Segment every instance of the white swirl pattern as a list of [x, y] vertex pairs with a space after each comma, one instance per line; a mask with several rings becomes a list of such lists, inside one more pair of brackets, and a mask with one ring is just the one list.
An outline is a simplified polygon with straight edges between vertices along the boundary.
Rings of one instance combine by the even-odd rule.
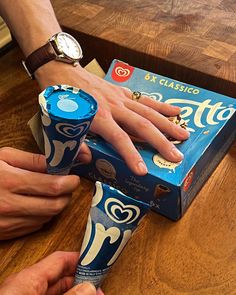
[[128, 69], [123, 68], [119, 66], [120, 67], [116, 67], [115, 70], [116, 75], [122, 77], [126, 77], [130, 75], [130, 70]]
[[81, 254], [82, 256], [89, 243], [92, 231], [92, 222], [90, 214], [89, 213], [87, 224], [85, 233], [83, 242], [81, 248], [80, 253], [81, 251]]
[[89, 127], [91, 122], [87, 121], [76, 125], [75, 125], [68, 123], [59, 123], [55, 126], [57, 131], [61, 134], [67, 137], [72, 138], [76, 137], [85, 132]]
[[153, 99], [157, 101], [161, 101], [163, 98], [162, 94], [157, 92], [150, 93], [146, 92], [141, 92], [142, 95], [148, 96]]
[[102, 184], [100, 182], [96, 181], [95, 185], [96, 189], [96, 191], [93, 197], [92, 201], [92, 205], [90, 206], [95, 207], [98, 205], [96, 204], [99, 204], [103, 196], [103, 191]]
[[64, 156], [64, 154], [67, 147], [68, 149], [69, 147], [70, 151], [74, 150], [77, 145], [77, 141], [73, 140], [72, 141], [68, 141], [64, 143], [61, 142], [56, 140], [53, 140], [52, 142], [54, 146], [55, 151], [52, 159], [49, 164], [50, 164], [50, 166], [54, 167], [58, 166], [61, 162]]
[[[137, 206], [131, 205], [126, 205], [119, 200], [118, 200], [114, 198], [108, 198], [105, 203], [105, 211], [111, 220], [117, 223], [125, 223], [129, 224], [133, 222], [138, 218], [140, 214], [140, 210]], [[117, 215], [117, 211], [119, 212], [121, 216], [124, 216], [123, 220], [122, 218]]]

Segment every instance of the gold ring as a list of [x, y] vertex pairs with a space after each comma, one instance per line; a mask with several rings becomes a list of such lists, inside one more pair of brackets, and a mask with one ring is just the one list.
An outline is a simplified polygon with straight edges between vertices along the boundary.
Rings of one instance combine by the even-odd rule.
[[142, 93], [138, 91], [134, 91], [132, 94], [132, 100], [137, 101], [139, 100], [142, 94], [140, 94]]

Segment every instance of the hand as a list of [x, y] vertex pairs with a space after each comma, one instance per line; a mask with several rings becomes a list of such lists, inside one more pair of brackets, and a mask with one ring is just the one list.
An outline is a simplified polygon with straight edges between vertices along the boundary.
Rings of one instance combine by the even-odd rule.
[[[44, 156], [30, 153], [11, 148], [1, 148], [0, 153], [0, 240], [3, 240], [18, 237], [35, 231], [39, 229], [55, 215], [59, 214], [68, 204], [71, 198], [71, 194], [77, 187], [79, 183], [79, 177], [74, 175], [64, 176], [46, 175], [46, 162]], [[82, 147], [81, 159], [89, 160], [90, 156], [87, 152], [88, 147]]]
[[[136, 149], [126, 131], [130, 132], [134, 135], [142, 139], [151, 145], [156, 149], [169, 161], [177, 162], [182, 160], [183, 156], [172, 143], [167, 140], [163, 133], [179, 140], [184, 140], [189, 137], [189, 133], [168, 120], [165, 116], [174, 116], [180, 113], [180, 108], [155, 101], [148, 97], [143, 97], [137, 102], [131, 100], [131, 92], [126, 89], [114, 85], [89, 73], [79, 65], [75, 67], [65, 63], [55, 61], [52, 61], [42, 66], [35, 72], [35, 76], [41, 87], [43, 89], [50, 85], [61, 84], [65, 84], [79, 87], [93, 96], [98, 101], [99, 108], [91, 127], [92, 131], [100, 135], [118, 151], [132, 171], [138, 175], [144, 175], [148, 172], [145, 163]], [[7, 23], [20, 45], [25, 55], [26, 56], [43, 45], [51, 36], [60, 31], [60, 27], [56, 18], [52, 7], [49, 0], [33, 1], [28, 1], [0, 0], [0, 7], [1, 14]], [[30, 27], [30, 34], [27, 32]]]
[[118, 151], [132, 171], [138, 175], [144, 175], [148, 172], [146, 166], [140, 155], [134, 146], [127, 132], [144, 140], [160, 152], [167, 160], [175, 162], [181, 161], [183, 157], [174, 144], [169, 141], [163, 133], [179, 140], [186, 140], [189, 136], [189, 132], [169, 121], [165, 116], [174, 116], [180, 113], [180, 108], [156, 101], [144, 96], [140, 98], [139, 102], [131, 100], [132, 92], [126, 89], [112, 84], [88, 72], [80, 66], [74, 68], [70, 65], [53, 61], [38, 69], [35, 75], [42, 89], [50, 85], [59, 84], [66, 84], [79, 87], [93, 96], [97, 101], [99, 106], [98, 111], [91, 126], [91, 130], [95, 133], [101, 136], [112, 145]]
[[96, 289], [93, 285], [87, 282], [80, 284], [74, 287], [64, 294], [65, 295], [105, 295], [99, 287], [96, 291]]
[[64, 295], [105, 295], [101, 290], [96, 291], [95, 287], [89, 283], [85, 283], [75, 286], [73, 289], [69, 290], [72, 286], [77, 262], [79, 258], [79, 254], [74, 252], [54, 252], [53, 254], [28, 268], [27, 268], [16, 274], [9, 276], [0, 287], [0, 294], [3, 295], [60, 295], [67, 291], [69, 291]]

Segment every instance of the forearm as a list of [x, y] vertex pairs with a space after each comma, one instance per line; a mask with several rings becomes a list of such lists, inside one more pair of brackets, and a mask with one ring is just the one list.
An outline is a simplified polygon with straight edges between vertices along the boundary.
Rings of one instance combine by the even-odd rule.
[[0, 0], [0, 14], [4, 19], [13, 34], [17, 40], [25, 56], [27, 56], [32, 52], [37, 49], [41, 46], [45, 44], [48, 39], [53, 35], [61, 30], [57, 20], [54, 13], [53, 9], [49, 0]]
[[[68, 63], [59, 62], [55, 60], [51, 61], [41, 66], [34, 72], [34, 76], [42, 89], [50, 85], [65, 84], [75, 86], [80, 88], [94, 96], [99, 105], [99, 109], [91, 127], [91, 131], [100, 135], [107, 141], [111, 143], [120, 154], [134, 173], [141, 176], [147, 174], [147, 168], [141, 156], [136, 149], [127, 133], [119, 126], [124, 126], [126, 129], [131, 131], [135, 136], [139, 137], [159, 151], [161, 155], [171, 162], [181, 162], [184, 156], [176, 149], [175, 145], [166, 138], [166, 134], [181, 141], [186, 140], [189, 136], [189, 132], [169, 121], [166, 117], [171, 116], [177, 116], [180, 112], [180, 108], [167, 105], [144, 96], [137, 102], [132, 101], [132, 92], [128, 90], [109, 83], [89, 73], [79, 65], [75, 67]], [[23, 51], [26, 56], [46, 43], [48, 39], [58, 32], [60, 28], [49, 0], [0, 0], [0, 12], [6, 21], [19, 43]]]

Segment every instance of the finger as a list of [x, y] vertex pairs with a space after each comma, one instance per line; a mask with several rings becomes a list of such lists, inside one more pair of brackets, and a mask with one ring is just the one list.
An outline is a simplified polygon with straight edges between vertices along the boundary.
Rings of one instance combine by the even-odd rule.
[[[79, 177], [75, 175], [59, 176], [55, 175], [51, 175], [19, 169], [19, 168], [10, 167], [8, 170], [9, 173], [5, 176], [8, 177], [7, 184], [8, 182], [8, 188], [11, 192], [19, 194], [26, 194], [42, 196], [58, 196], [72, 193], [79, 185]], [[10, 177], [13, 181], [8, 181]]]
[[158, 129], [166, 134], [170, 135], [170, 136], [179, 140], [186, 140], [189, 136], [189, 132], [186, 130], [170, 121], [165, 117], [158, 112], [147, 106], [137, 103], [133, 101], [128, 101], [127, 100], [126, 105], [130, 110], [135, 112], [152, 122]]
[[157, 101], [147, 96], [144, 96], [142, 95], [139, 100], [138, 103], [139, 103], [151, 108], [156, 111], [166, 116], [175, 116], [181, 113], [181, 108], [177, 106], [175, 106], [162, 102]]
[[19, 229], [13, 231], [7, 232], [1, 232], [0, 235], [0, 240], [7, 240], [15, 238], [22, 237], [26, 235], [30, 234], [39, 230], [43, 227], [43, 224], [36, 227], [37, 226], [30, 226]]
[[160, 152], [160, 154], [170, 161], [175, 162], [180, 162], [183, 158], [183, 154], [170, 142], [167, 139], [150, 121], [135, 113], [129, 110], [121, 110], [117, 109], [114, 113], [115, 120], [120, 122], [125, 123], [127, 127], [134, 135], [139, 137], [147, 142]]
[[35, 154], [23, 151], [14, 148], [6, 147], [5, 147], [0, 149], [0, 160], [2, 160], [12, 166], [28, 170], [36, 172], [46, 172], [46, 161], [45, 156], [44, 156], [40, 154]]
[[[177, 106], [173, 106], [169, 104], [156, 100], [146, 95], [141, 95], [141, 96], [138, 101], [139, 102], [132, 101], [137, 104], [138, 103], [145, 105], [162, 114], [168, 116], [175, 116], [181, 113], [181, 108]], [[129, 99], [132, 99], [132, 92], [130, 89], [126, 88], [125, 87], [124, 91], [126, 95]]]
[[77, 159], [79, 162], [84, 163], [86, 164], [91, 162], [92, 158], [91, 152], [88, 146], [84, 143], [82, 143]]
[[98, 288], [97, 291], [96, 295], [105, 295], [101, 289], [102, 288]]
[[57, 251], [42, 260], [29, 268], [31, 272], [35, 272], [42, 281], [47, 281], [49, 285], [52, 285], [56, 283], [61, 278], [74, 275], [76, 267], [79, 257], [79, 253], [77, 252], [67, 252]]
[[4, 230], [9, 232], [12, 231], [12, 232], [21, 228], [32, 227], [32, 228], [40, 226], [45, 223], [49, 221], [51, 219], [50, 217], [42, 216], [26, 216], [22, 217], [22, 216], [17, 217], [9, 216], [5, 216], [1, 215], [0, 222], [0, 231]]
[[134, 146], [130, 138], [125, 131], [123, 131], [115, 121], [111, 117], [106, 119], [101, 119], [97, 120], [95, 125], [92, 125], [92, 131], [98, 134], [104, 138], [108, 142], [112, 144], [112, 145], [117, 151], [125, 161], [129, 167], [135, 174], [139, 175], [143, 175], [147, 174], [147, 168], [142, 158]]
[[64, 294], [65, 295], [96, 295], [96, 288], [92, 284], [88, 282], [84, 282], [74, 287]]
[[54, 284], [48, 287], [47, 293], [44, 295], [52, 295], [59, 294], [63, 294], [71, 288], [73, 284], [74, 278], [73, 276], [67, 276], [60, 279]]
[[10, 193], [6, 194], [4, 199], [0, 198], [0, 216], [13, 217], [25, 217], [30, 216], [47, 217], [51, 217], [60, 213], [69, 203], [71, 198], [70, 195], [63, 195], [57, 198], [53, 197], [49, 197], [29, 196], [31, 195], [25, 196]]

